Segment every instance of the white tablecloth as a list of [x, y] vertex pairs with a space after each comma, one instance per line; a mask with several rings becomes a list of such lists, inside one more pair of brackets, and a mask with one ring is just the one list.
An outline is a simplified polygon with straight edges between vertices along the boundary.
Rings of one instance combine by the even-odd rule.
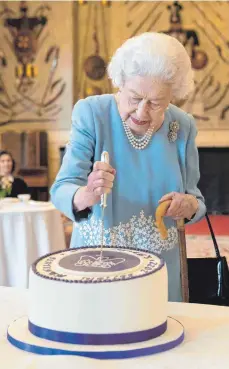
[[0, 201], [0, 285], [4, 286], [21, 287], [28, 287], [28, 274], [30, 265], [39, 257], [47, 253], [63, 249], [66, 247], [63, 226], [60, 213], [51, 203], [30, 201], [28, 203], [16, 202], [8, 202]]
[[169, 314], [175, 317], [182, 322], [185, 328], [185, 341], [178, 347], [167, 352], [142, 358], [109, 361], [103, 360], [103, 361], [91, 359], [68, 356], [41, 356], [27, 353], [15, 348], [7, 341], [6, 336], [7, 327], [10, 322], [16, 318], [27, 314], [27, 290], [23, 290], [12, 288], [0, 287], [0, 368], [3, 369], [229, 369], [229, 308], [200, 305], [177, 303], [169, 303]]

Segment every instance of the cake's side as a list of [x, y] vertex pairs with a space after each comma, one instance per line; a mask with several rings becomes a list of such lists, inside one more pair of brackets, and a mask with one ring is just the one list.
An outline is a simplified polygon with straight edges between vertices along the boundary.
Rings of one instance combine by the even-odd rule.
[[[29, 299], [29, 321], [36, 326], [58, 331], [85, 334], [109, 334], [135, 332], [152, 329], [160, 326], [166, 323], [167, 317], [168, 286], [166, 266], [158, 257], [148, 254], [149, 258], [154, 258], [156, 265], [154, 272], [146, 270], [144, 274], [139, 275], [138, 267], [133, 273], [127, 273], [127, 281], [125, 274], [123, 279], [119, 279], [115, 280], [119, 274], [113, 275], [114, 269], [109, 277], [112, 278], [112, 283], [106, 283], [101, 280], [102, 276], [98, 276], [100, 283], [77, 283], [67, 283], [59, 279], [43, 278], [33, 267], [30, 272]], [[120, 257], [120, 252], [130, 254], [131, 250], [118, 249]], [[144, 258], [140, 258], [142, 263]], [[130, 255], [136, 255], [134, 252]], [[69, 276], [71, 281], [72, 275]], [[133, 274], [131, 278], [129, 274]], [[124, 271], [117, 271], [120, 273]]]

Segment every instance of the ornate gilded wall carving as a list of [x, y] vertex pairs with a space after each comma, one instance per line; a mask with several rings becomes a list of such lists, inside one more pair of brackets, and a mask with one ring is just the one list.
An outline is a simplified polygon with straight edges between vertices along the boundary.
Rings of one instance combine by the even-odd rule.
[[78, 76], [78, 98], [82, 98], [91, 95], [96, 95], [104, 93], [108, 93], [112, 90], [110, 82], [107, 78], [106, 73], [106, 69], [109, 58], [110, 41], [109, 38], [109, 20], [112, 10], [113, 3], [109, 1], [80, 1], [77, 10], [78, 14], [77, 17], [79, 21], [79, 36], [81, 48], [79, 49]]
[[[53, 27], [53, 21], [55, 18], [56, 6], [56, 2], [33, 2], [19, 1], [17, 2], [0, 2], [0, 103], [0, 127], [8, 126], [14, 124], [30, 124], [38, 123], [42, 126], [43, 123], [53, 126], [57, 123], [61, 113], [64, 108], [64, 95], [66, 92], [66, 82], [65, 77], [60, 68], [60, 60], [63, 55], [63, 49], [62, 40], [58, 38], [57, 25]], [[72, 36], [70, 34], [70, 46]]]
[[[106, 10], [106, 25], [100, 24], [100, 36], [102, 29], [105, 33], [107, 41], [109, 58], [125, 39], [144, 32], [151, 31], [165, 32], [179, 39], [185, 46], [192, 60], [195, 79], [195, 88], [188, 101], [182, 101], [176, 102], [179, 106], [194, 115], [199, 128], [203, 129], [222, 128], [229, 128], [229, 3], [225, 1], [182, 1], [178, 2], [158, 1], [112, 1], [110, 8]], [[83, 36], [86, 29], [86, 24], [91, 24], [86, 18], [86, 6], [79, 9], [79, 29], [80, 45], [84, 45]], [[83, 57], [80, 52], [79, 59], [79, 78], [81, 85], [81, 97], [83, 96], [82, 87], [84, 75], [83, 66]], [[104, 93], [108, 88], [101, 88]], [[96, 82], [94, 86], [101, 87]]]
[[229, 127], [229, 2], [217, 1], [211, 2], [207, 1], [153, 2], [126, 2], [125, 7], [127, 8], [126, 25], [128, 35], [131, 36], [147, 31], [157, 31], [167, 33], [179, 39], [187, 49], [191, 58], [195, 77], [195, 88], [187, 102], [177, 102], [180, 106], [194, 115], [200, 128], [212, 128], [216, 127], [221, 128]]

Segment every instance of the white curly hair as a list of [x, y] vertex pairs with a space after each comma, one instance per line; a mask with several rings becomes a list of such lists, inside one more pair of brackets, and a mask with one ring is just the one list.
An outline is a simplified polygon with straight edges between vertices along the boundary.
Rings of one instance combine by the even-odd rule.
[[164, 82], [171, 84], [173, 98], [178, 99], [183, 99], [187, 97], [193, 89], [194, 83], [190, 57], [182, 44], [175, 38], [162, 33], [151, 32], [147, 32], [129, 39], [124, 42], [115, 52], [108, 66], [108, 76], [112, 81], [114, 87], [120, 88], [124, 86], [126, 80], [135, 76], [150, 76], [161, 79]]

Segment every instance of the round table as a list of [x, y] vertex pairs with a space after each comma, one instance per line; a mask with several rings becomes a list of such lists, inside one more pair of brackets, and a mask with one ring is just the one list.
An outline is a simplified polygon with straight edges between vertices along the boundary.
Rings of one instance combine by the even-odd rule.
[[0, 285], [4, 286], [19, 287], [27, 287], [29, 270], [30, 266], [36, 259], [45, 254], [66, 248], [63, 225], [60, 212], [49, 202], [41, 202], [35, 201], [21, 202], [16, 199], [9, 200], [5, 199], [0, 201]]
[[184, 324], [185, 332], [185, 339], [183, 343], [175, 349], [159, 354], [141, 358], [109, 361], [105, 360], [98, 360], [69, 356], [41, 356], [25, 352], [18, 349], [13, 346], [7, 341], [6, 336], [7, 327], [14, 319], [27, 314], [27, 296], [28, 290], [4, 287], [0, 287], [0, 349], [1, 367], [5, 369], [72, 369], [76, 368], [85, 369], [163, 369], [227, 369], [229, 365], [228, 345], [229, 341], [229, 307], [218, 307], [207, 305], [202, 305], [178, 303], [169, 303], [169, 315], [174, 317]]

